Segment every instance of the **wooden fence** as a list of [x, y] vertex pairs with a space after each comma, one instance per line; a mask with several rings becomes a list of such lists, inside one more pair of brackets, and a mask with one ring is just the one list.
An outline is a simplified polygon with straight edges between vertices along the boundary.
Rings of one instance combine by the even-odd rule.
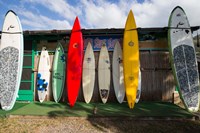
[[[141, 101], [172, 101], [172, 96], [175, 89], [174, 79], [173, 76], [169, 60], [169, 53], [165, 51], [140, 51], [141, 75], [142, 73], [142, 86]], [[99, 55], [99, 51], [95, 52], [96, 72], [96, 77], [94, 91], [93, 96], [91, 102], [101, 102], [101, 101], [98, 88], [97, 69]], [[114, 91], [112, 79], [111, 80], [110, 93], [109, 95], [108, 102], [117, 102]], [[53, 100], [53, 97], [51, 87], [51, 81], [50, 81], [47, 98], [46, 100]], [[39, 56], [35, 56], [35, 61], [34, 66], [36, 71], [35, 74], [35, 78], [34, 82], [36, 83], [37, 66], [38, 66]], [[82, 87], [81, 87], [79, 92], [78, 101], [84, 101], [82, 89]], [[65, 87], [63, 94], [62, 100], [60, 101], [67, 101], [66, 89]], [[35, 95], [35, 100], [38, 100], [36, 87], [34, 87]], [[109, 52], [110, 58], [111, 63], [112, 61], [112, 56], [113, 52]], [[51, 65], [53, 61], [53, 55], [50, 55]]]

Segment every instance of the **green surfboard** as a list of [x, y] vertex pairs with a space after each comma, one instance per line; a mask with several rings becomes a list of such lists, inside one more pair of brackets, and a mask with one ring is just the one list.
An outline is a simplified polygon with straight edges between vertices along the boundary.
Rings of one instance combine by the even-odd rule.
[[58, 43], [55, 53], [53, 62], [52, 75], [52, 85], [53, 95], [55, 102], [59, 102], [62, 96], [65, 80], [65, 66], [66, 68], [65, 55], [64, 50], [61, 44], [59, 43]]

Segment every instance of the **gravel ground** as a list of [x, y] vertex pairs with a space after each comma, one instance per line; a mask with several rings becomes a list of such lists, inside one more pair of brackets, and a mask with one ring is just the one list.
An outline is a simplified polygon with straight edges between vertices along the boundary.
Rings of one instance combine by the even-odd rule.
[[190, 132], [195, 133], [199, 133], [200, 131], [200, 121], [181, 121], [158, 120], [152, 121], [154, 120], [141, 120], [129, 119], [119, 118], [115, 119], [111, 118], [95, 118], [73, 117], [63, 117], [65, 118], [60, 117], [56, 118], [36, 117], [13, 117], [9, 118], [0, 118], [0, 133], [8, 133], [6, 132], [15, 133], [41, 133], [69, 133], [98, 133], [102, 132], [123, 133], [127, 133], [140, 132], [138, 133], [146, 132], [150, 133], [161, 132], [166, 132], [175, 133], [177, 132], [186, 133]]

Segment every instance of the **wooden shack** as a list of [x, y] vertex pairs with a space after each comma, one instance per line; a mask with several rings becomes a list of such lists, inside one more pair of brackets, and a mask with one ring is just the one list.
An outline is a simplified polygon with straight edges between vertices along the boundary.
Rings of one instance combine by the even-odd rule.
[[[140, 57], [141, 68], [142, 78], [142, 86], [141, 101], [172, 101], [173, 97], [173, 93], [175, 89], [175, 85], [170, 63], [169, 58], [168, 46], [167, 37], [167, 28], [138, 28], [139, 39]], [[24, 31], [24, 58], [23, 71], [20, 88], [18, 100], [23, 101], [38, 101], [36, 86], [36, 77], [39, 59], [41, 50], [43, 46], [46, 46], [50, 56], [51, 62], [52, 63], [55, 50], [58, 41], [63, 45], [67, 57], [68, 48], [68, 44], [70, 36], [71, 30], [49, 30], [47, 31]], [[97, 68], [100, 49], [102, 44], [102, 42], [106, 43], [109, 52], [111, 63], [114, 45], [117, 39], [122, 46], [123, 39], [123, 35], [124, 29], [82, 29], [84, 41], [85, 48], [88, 41], [92, 43], [95, 54], [96, 68]], [[96, 73], [96, 78], [94, 91], [93, 96], [91, 102], [101, 102], [98, 89], [97, 70]], [[111, 78], [111, 84], [109, 97], [108, 102], [117, 102], [114, 91], [113, 84]], [[53, 100], [52, 92], [51, 87], [51, 81], [50, 84], [46, 100]], [[81, 86], [77, 101], [84, 101], [83, 96], [82, 88]], [[61, 102], [67, 102], [66, 87], [64, 92]]]

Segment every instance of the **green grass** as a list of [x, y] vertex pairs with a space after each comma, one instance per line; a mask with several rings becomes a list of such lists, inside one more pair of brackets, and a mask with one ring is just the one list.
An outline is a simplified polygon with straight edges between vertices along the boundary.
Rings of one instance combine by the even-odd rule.
[[[171, 103], [163, 102], [140, 102], [136, 104], [134, 109], [129, 109], [127, 103], [120, 104], [116, 103], [105, 103], [107, 104], [99, 103], [92, 103], [88, 104], [81, 102], [77, 102], [73, 108], [71, 108], [65, 103], [46, 102], [42, 103], [36, 102], [28, 103], [24, 103], [16, 102], [15, 106], [14, 107], [11, 111], [6, 111], [0, 110], [0, 117], [5, 117], [11, 115], [22, 115], [43, 116], [47, 116], [51, 117], [58, 116], [71, 116], [80, 117], [101, 116], [106, 117], [115, 116], [136, 117], [165, 117], [186, 118], [192, 118], [193, 114], [183, 109], [178, 106]], [[94, 115], [94, 107], [98, 108], [97, 109], [97, 114]]]

